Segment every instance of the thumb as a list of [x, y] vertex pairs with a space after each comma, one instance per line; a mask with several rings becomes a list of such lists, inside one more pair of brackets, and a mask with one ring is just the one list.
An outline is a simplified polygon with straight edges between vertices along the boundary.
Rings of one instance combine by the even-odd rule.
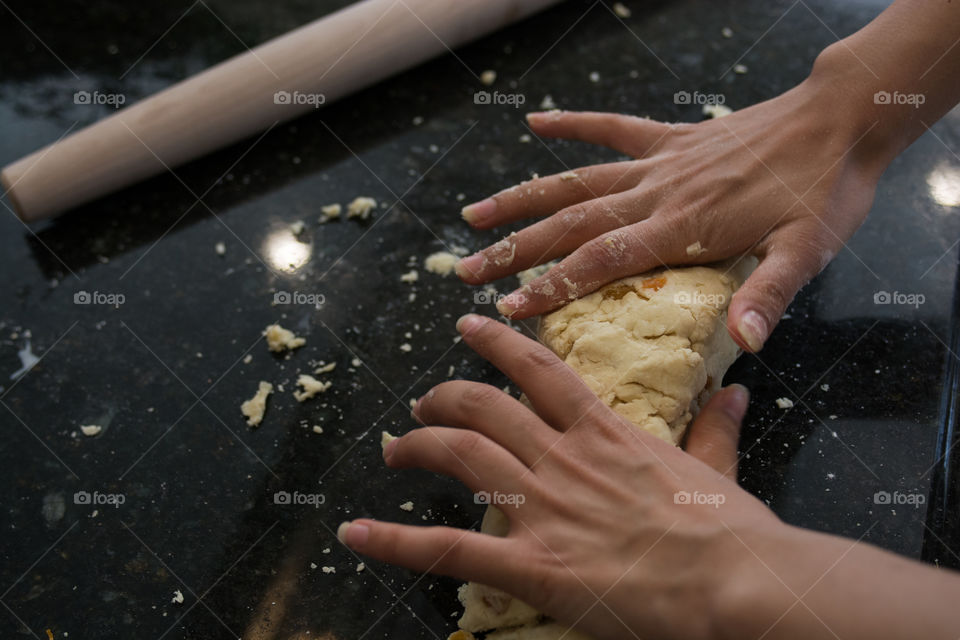
[[749, 352], [756, 352], [761, 349], [799, 289], [820, 271], [819, 259], [809, 252], [805, 253], [788, 249], [780, 249], [768, 253], [732, 298], [728, 311], [727, 325], [731, 336], [740, 347]]
[[686, 438], [685, 449], [687, 453], [695, 457], [732, 480], [736, 480], [738, 459], [737, 452], [741, 423], [749, 401], [749, 391], [741, 385], [735, 384], [725, 388], [714, 394], [703, 408], [688, 430]]
[[527, 120], [532, 129], [537, 135], [577, 140], [608, 147], [639, 159], [649, 153], [653, 146], [668, 134], [671, 129], [670, 125], [644, 118], [613, 113], [552, 111], [527, 114]]

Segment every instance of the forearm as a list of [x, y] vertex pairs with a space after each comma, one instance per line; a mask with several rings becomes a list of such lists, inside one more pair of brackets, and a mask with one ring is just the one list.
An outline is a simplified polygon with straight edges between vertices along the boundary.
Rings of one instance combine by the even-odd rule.
[[837, 119], [852, 124], [860, 141], [856, 152], [881, 170], [895, 157], [960, 101], [960, 3], [943, 0], [898, 0], [863, 29], [827, 48], [818, 58], [808, 83], [820, 89], [835, 108]]
[[960, 612], [955, 603], [960, 591], [960, 575], [903, 558], [864, 543], [786, 526], [783, 531], [759, 541], [745, 541], [751, 547], [744, 557], [737, 595], [731, 599], [727, 638], [765, 637], [771, 640], [868, 637], [880, 640], [906, 638], [956, 638], [960, 633]]

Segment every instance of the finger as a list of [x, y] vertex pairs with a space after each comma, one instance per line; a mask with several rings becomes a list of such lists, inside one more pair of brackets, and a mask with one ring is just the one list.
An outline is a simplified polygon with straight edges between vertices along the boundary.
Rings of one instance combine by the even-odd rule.
[[527, 181], [504, 190], [486, 199], [463, 208], [461, 215], [473, 228], [488, 229], [521, 219], [550, 215], [561, 209], [583, 201], [628, 189], [639, 183], [646, 166], [632, 161], [589, 166]]
[[613, 195], [576, 204], [528, 227], [475, 254], [460, 261], [457, 266], [457, 271], [462, 280], [470, 284], [489, 282], [568, 254], [599, 235], [636, 222], [647, 217], [651, 207], [651, 199], [633, 189]]
[[417, 572], [428, 572], [450, 576], [466, 581], [474, 581], [501, 588], [523, 578], [518, 568], [524, 565], [515, 540], [447, 527], [418, 527], [358, 518], [351, 522], [344, 522], [338, 527], [337, 535], [341, 542], [355, 551], [382, 561], [402, 566]]
[[455, 380], [439, 384], [420, 399], [414, 409], [414, 414], [426, 424], [441, 425], [475, 430], [494, 441], [512, 454], [528, 467], [536, 462], [559, 436], [545, 425], [532, 411], [514, 398], [493, 386], [464, 380]]
[[513, 319], [520, 319], [545, 313], [594, 291], [606, 284], [623, 277], [639, 274], [662, 264], [682, 264], [691, 261], [685, 250], [686, 243], [680, 240], [684, 237], [665, 217], [655, 217], [598, 236], [582, 245], [552, 269], [499, 301], [496, 306], [502, 314]]
[[576, 373], [545, 346], [524, 336], [503, 324], [483, 316], [468, 314], [458, 319], [457, 328], [469, 346], [514, 381], [526, 395], [538, 416], [551, 427], [560, 431], [566, 430], [586, 415], [606, 409]]
[[644, 118], [614, 113], [555, 111], [528, 114], [527, 119], [531, 128], [537, 135], [578, 140], [611, 148], [636, 158], [644, 157], [673, 130], [671, 125]]
[[495, 490], [505, 493], [523, 493], [519, 478], [528, 476], [529, 468], [505, 449], [490, 439], [476, 431], [443, 427], [422, 427], [411, 431], [403, 436], [389, 442], [383, 449], [384, 461], [392, 468], [422, 468], [458, 479], [474, 492]]
[[700, 412], [687, 431], [685, 449], [687, 453], [697, 458], [732, 480], [736, 480], [738, 459], [737, 452], [741, 423], [749, 401], [749, 392], [744, 386], [735, 384], [727, 387], [714, 394]]
[[828, 263], [834, 253], [825, 249], [805, 249], [800, 243], [792, 246], [777, 246], [767, 251], [756, 269], [734, 295], [729, 306], [727, 323], [730, 334], [742, 349], [753, 352], [759, 351], [782, 316], [797, 292]]

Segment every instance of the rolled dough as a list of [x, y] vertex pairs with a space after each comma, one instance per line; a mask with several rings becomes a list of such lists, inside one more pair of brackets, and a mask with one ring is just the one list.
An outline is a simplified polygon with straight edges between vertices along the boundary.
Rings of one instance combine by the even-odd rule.
[[[637, 427], [675, 445], [680, 443], [686, 428], [711, 395], [721, 387], [722, 377], [740, 353], [725, 327], [728, 306], [734, 293], [757, 264], [754, 257], [712, 265], [657, 270], [616, 281], [541, 318], [539, 338], [584, 379], [585, 383], [604, 403]], [[555, 640], [559, 638], [589, 640], [586, 636], [548, 620], [533, 608], [502, 591], [474, 583], [467, 583], [457, 592], [465, 611], [458, 623], [460, 629], [447, 640], [468, 640], [474, 633], [485, 632], [488, 640]], [[489, 505], [480, 530], [490, 535], [507, 536], [510, 523], [500, 510]]]

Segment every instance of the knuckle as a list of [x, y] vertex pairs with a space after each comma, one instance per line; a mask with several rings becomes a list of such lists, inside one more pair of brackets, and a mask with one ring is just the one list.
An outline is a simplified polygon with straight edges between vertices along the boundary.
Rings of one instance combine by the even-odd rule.
[[459, 403], [461, 408], [465, 413], [470, 414], [480, 407], [489, 407], [501, 399], [503, 392], [496, 388], [489, 385], [477, 383], [473, 383], [460, 387], [459, 392]]
[[462, 430], [454, 437], [449, 440], [448, 444], [449, 450], [455, 457], [450, 460], [451, 464], [462, 464], [462, 461], [472, 459], [476, 454], [485, 444], [485, 438], [476, 432], [467, 430]]
[[523, 368], [529, 371], [534, 375], [541, 375], [548, 376], [561, 367], [566, 366], [559, 358], [545, 347], [537, 346], [529, 347], [519, 354], [519, 359]]
[[771, 317], [767, 319], [776, 322], [782, 313], [792, 301], [794, 294], [793, 288], [780, 279], [770, 278], [765, 278], [754, 284], [753, 297], [760, 304], [760, 308], [772, 309]]

